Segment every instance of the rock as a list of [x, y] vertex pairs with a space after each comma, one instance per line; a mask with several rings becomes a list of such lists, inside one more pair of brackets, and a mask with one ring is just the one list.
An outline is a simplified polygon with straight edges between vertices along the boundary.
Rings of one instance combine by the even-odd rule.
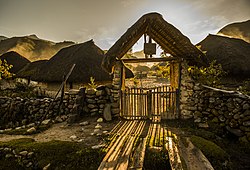
[[196, 123], [200, 123], [201, 122], [201, 118], [198, 117], [198, 118], [193, 121]]
[[97, 105], [93, 104], [88, 104], [88, 106], [87, 104], [88, 108], [93, 109], [99, 107]]
[[6, 153], [5, 158], [10, 158], [15, 156], [11, 154], [7, 154]]
[[245, 121], [247, 122], [243, 122], [243, 126], [250, 126], [250, 121]]
[[28, 153], [28, 151], [23, 151], [19, 152], [19, 155], [26, 156]]
[[240, 114], [236, 114], [232, 117], [237, 120], [240, 118]]
[[104, 144], [100, 144], [98, 145], [93, 146], [90, 148], [94, 149], [98, 149], [106, 146]]
[[243, 105], [243, 109], [246, 110], [250, 109], [250, 105], [247, 103]]
[[216, 117], [215, 116], [212, 120], [213, 123], [219, 123], [219, 119]]
[[198, 127], [203, 128], [208, 128], [209, 126], [207, 122], [203, 123], [199, 123], [198, 126]]
[[103, 131], [103, 134], [106, 135], [108, 134], [108, 131]]
[[34, 152], [29, 152], [27, 156], [28, 158], [32, 158], [34, 154]]
[[4, 133], [4, 130], [0, 130], [0, 133]]
[[51, 121], [51, 119], [45, 119], [47, 120], [43, 120], [41, 124], [44, 125], [48, 125]]
[[225, 122], [226, 120], [226, 118], [222, 115], [221, 115], [218, 117], [221, 122]]
[[96, 92], [96, 96], [101, 96], [105, 94], [106, 93], [102, 90], [99, 90]]
[[103, 112], [104, 119], [107, 121], [111, 121], [112, 120], [111, 109], [111, 105], [110, 104], [106, 104]]
[[43, 170], [48, 170], [51, 164], [50, 163], [44, 167], [43, 166]]
[[19, 130], [23, 128], [21, 127], [16, 127], [15, 130]]
[[102, 134], [102, 131], [99, 129], [94, 129], [94, 134]]
[[101, 129], [103, 127], [99, 124], [98, 123], [95, 127], [95, 129]]
[[69, 137], [72, 141], [73, 140], [77, 139], [77, 136], [75, 135], [73, 135]]
[[92, 99], [87, 99], [87, 101], [86, 99], [87, 103], [92, 104], [96, 104], [96, 100]]
[[29, 129], [28, 128], [27, 133], [32, 133], [36, 132], [36, 128], [34, 127], [33, 127]]
[[87, 121], [86, 121], [79, 123], [80, 126], [84, 126], [89, 125], [89, 122]]
[[72, 114], [68, 115], [67, 123], [71, 124], [76, 122], [78, 118], [78, 115], [76, 114]]
[[97, 123], [102, 123], [103, 122], [103, 118], [99, 118], [98, 120], [97, 118]]
[[94, 95], [96, 92], [97, 91], [93, 88], [90, 88], [86, 90], [87, 95]]
[[28, 168], [32, 166], [33, 164], [34, 163], [30, 162], [25, 166]]
[[63, 122], [62, 118], [59, 116], [58, 115], [55, 119], [55, 122], [59, 123]]
[[244, 135], [242, 131], [239, 129], [235, 129], [231, 128], [228, 126], [226, 126], [226, 129], [231, 133], [238, 137], [240, 137]]
[[30, 127], [34, 127], [35, 125], [35, 123], [31, 123], [27, 125], [28, 129]]

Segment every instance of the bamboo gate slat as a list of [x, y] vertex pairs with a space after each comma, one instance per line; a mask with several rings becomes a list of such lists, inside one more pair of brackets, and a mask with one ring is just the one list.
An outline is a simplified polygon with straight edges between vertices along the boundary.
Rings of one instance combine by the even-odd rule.
[[169, 86], [160, 86], [162, 87], [148, 88], [127, 88], [122, 92], [121, 103], [121, 116], [124, 118], [131, 120], [136, 120], [149, 119], [153, 120], [168, 119], [173, 119], [177, 117], [177, 110], [178, 106], [177, 97], [177, 91], [173, 87]]

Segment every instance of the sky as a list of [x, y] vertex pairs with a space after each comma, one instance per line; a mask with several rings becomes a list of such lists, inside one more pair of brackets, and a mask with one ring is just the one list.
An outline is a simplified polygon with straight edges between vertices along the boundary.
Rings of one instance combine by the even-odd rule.
[[80, 43], [88, 40], [93, 39], [97, 45], [103, 49], [109, 49], [123, 33], [139, 19], [143, 15], [150, 12], [157, 12], [161, 14], [166, 21], [172, 24], [191, 40], [194, 45], [199, 42], [209, 34], [215, 34], [224, 26], [230, 23], [244, 21], [250, 19], [250, 0], [0, 0], [0, 34], [9, 37], [35, 34], [40, 38], [58, 42], [68, 40]]

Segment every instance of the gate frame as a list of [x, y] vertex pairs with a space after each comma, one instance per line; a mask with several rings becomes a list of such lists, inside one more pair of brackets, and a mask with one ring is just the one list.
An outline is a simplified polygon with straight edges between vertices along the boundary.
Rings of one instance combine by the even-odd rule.
[[[180, 103], [181, 77], [181, 66], [182, 60], [177, 58], [171, 57], [167, 57], [169, 58], [150, 58], [130, 59], [121, 59], [117, 61], [116, 67], [114, 67], [115, 71], [113, 72], [119, 75], [115, 75], [114, 73], [114, 77], [119, 77], [119, 81], [118, 83], [116, 78], [112, 80], [117, 82], [113, 84], [118, 84], [119, 86], [119, 100], [120, 112], [119, 116], [123, 117], [122, 116], [123, 107], [123, 95], [122, 97], [123, 92], [125, 89], [125, 67], [124, 63], [136, 63], [155, 62], [161, 62], [166, 61], [164, 62], [170, 61], [170, 86], [174, 88], [175, 88], [176, 94], [176, 113], [177, 117], [175, 118], [179, 119], [181, 117], [180, 108]], [[176, 66], [178, 67], [177, 70], [177, 74], [175, 71]], [[178, 82], [174, 84], [173, 84], [176, 80]], [[177, 78], [172, 76], [177, 75]]]

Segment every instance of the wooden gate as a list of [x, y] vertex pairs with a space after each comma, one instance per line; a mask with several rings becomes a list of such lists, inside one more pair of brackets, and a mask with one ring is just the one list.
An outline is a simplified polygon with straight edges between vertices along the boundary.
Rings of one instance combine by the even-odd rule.
[[158, 119], [172, 119], [177, 118], [178, 114], [178, 102], [177, 98], [178, 94], [178, 90], [176, 90], [173, 88], [169, 86], [161, 86], [163, 87], [147, 88], [127, 88], [122, 92], [121, 103], [121, 116], [127, 119], [149, 119], [153, 120]]

